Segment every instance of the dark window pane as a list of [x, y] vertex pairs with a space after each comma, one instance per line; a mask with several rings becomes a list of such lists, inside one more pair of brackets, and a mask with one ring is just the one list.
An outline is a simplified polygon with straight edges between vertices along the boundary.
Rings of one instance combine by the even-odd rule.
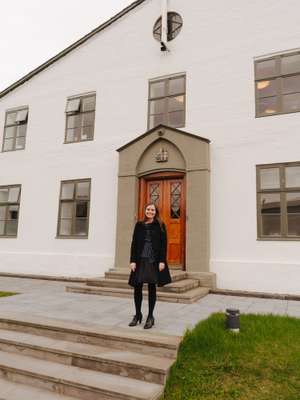
[[287, 212], [290, 213], [299, 213], [300, 215], [300, 193], [287, 193], [287, 200], [286, 198], [287, 204]]
[[15, 139], [5, 139], [4, 142], [3, 151], [9, 151], [13, 150], [14, 140]]
[[74, 197], [74, 183], [63, 183], [62, 186], [61, 195], [61, 199], [73, 199]]
[[80, 98], [75, 98], [77, 99], [69, 99], [67, 102], [66, 112], [68, 113], [71, 112], [79, 112], [80, 108]]
[[300, 214], [289, 214], [288, 217], [288, 235], [291, 236], [295, 236], [300, 237]]
[[169, 112], [174, 111], [180, 111], [184, 109], [184, 96], [178, 96], [176, 97], [172, 97], [168, 99], [168, 110]]
[[265, 193], [260, 195], [261, 199], [261, 210], [262, 214], [279, 214], [280, 212], [280, 194], [278, 193]]
[[171, 184], [171, 202], [170, 200], [171, 206], [171, 218], [176, 219], [180, 218], [180, 214], [181, 194], [181, 183], [179, 182], [175, 182]]
[[165, 90], [165, 81], [158, 81], [160, 82], [156, 82], [150, 83], [150, 98], [162, 97], [166, 95]]
[[157, 114], [164, 113], [165, 111], [165, 99], [162, 99], [158, 100], [151, 100], [150, 103], [150, 114]]
[[280, 175], [279, 168], [264, 168], [266, 169], [261, 169], [259, 170], [260, 176], [260, 188], [263, 189], [279, 189], [280, 187]]
[[278, 111], [277, 108], [277, 97], [270, 97], [266, 98], [262, 98], [258, 100], [258, 111], [259, 115], [268, 115], [276, 113]]
[[0, 188], [0, 203], [3, 202], [7, 202], [9, 197], [9, 188]]
[[4, 236], [3, 235], [5, 234], [5, 221], [1, 221], [0, 219], [0, 235]]
[[165, 123], [164, 114], [158, 114], [156, 115], [151, 115], [149, 121], [149, 127], [150, 129], [160, 124], [161, 124]]
[[291, 166], [285, 168], [286, 180], [286, 187], [291, 188], [296, 187], [300, 187], [300, 166]]
[[291, 93], [300, 92], [300, 75], [296, 75], [298, 76], [293, 76], [282, 78], [282, 93], [284, 94]]
[[17, 234], [17, 225], [18, 221], [16, 220], [11, 220], [6, 222], [6, 235], [11, 236], [16, 236]]
[[75, 142], [80, 141], [81, 137], [81, 130], [80, 128], [76, 128], [74, 129], [68, 129], [67, 131], [66, 142]]
[[177, 112], [172, 112], [168, 114], [169, 124], [170, 126], [175, 127], [179, 127], [184, 125], [184, 111], [175, 111]]
[[77, 115], [68, 115], [67, 118], [67, 128], [73, 128], [80, 127], [80, 115], [76, 114]]
[[178, 78], [170, 79], [169, 82], [169, 95], [173, 95], [178, 94], [185, 93], [185, 79], [184, 77], [180, 77]]
[[76, 198], [79, 199], [89, 199], [90, 183], [91, 182], [79, 182], [77, 183], [76, 194]]
[[80, 125], [85, 126], [93, 126], [94, 124], [94, 120], [95, 114], [94, 112], [90, 112], [88, 113], [82, 114], [82, 124]]
[[72, 234], [72, 220], [68, 219], [61, 219], [60, 221], [60, 225], [59, 234], [62, 235], [68, 235], [68, 236]]
[[11, 220], [16, 220], [18, 219], [19, 207], [18, 205], [12, 205], [14, 206], [9, 206], [8, 209], [8, 219]]
[[16, 144], [15, 148], [18, 149], [24, 149], [25, 147], [25, 137], [17, 137], [16, 140]]
[[88, 203], [86, 202], [81, 202], [76, 204], [76, 217], [79, 218], [87, 218], [88, 214]]
[[9, 139], [14, 138], [16, 131], [16, 127], [7, 127], [6, 129], [5, 127], [5, 131], [4, 135], [6, 139]]
[[268, 60], [259, 62], [256, 63], [256, 79], [262, 79], [270, 77], [276, 75], [276, 63], [275, 59], [270, 59], [272, 60]]
[[72, 218], [73, 210], [73, 202], [67, 203], [61, 203], [61, 213], [60, 217], [63, 219], [70, 219]]
[[280, 215], [263, 215], [262, 218], [262, 234], [265, 236], [280, 236], [281, 232], [281, 230]]
[[282, 74], [288, 74], [296, 72], [300, 72], [300, 55], [298, 54], [294, 55], [281, 57], [281, 70]]
[[94, 126], [86, 126], [81, 129], [81, 140], [88, 140], [93, 138], [94, 130]]
[[160, 184], [154, 183], [149, 185], [149, 201], [157, 205], [159, 203], [160, 191]]
[[20, 191], [20, 187], [11, 187], [13, 188], [9, 188], [9, 193], [8, 202], [18, 202], [19, 198]]
[[0, 206], [0, 221], [2, 221], [6, 219], [6, 206]]
[[93, 111], [95, 110], [95, 106], [96, 98], [95, 96], [90, 96], [92, 97], [86, 97], [82, 98], [82, 111], [84, 112], [89, 111]]
[[87, 219], [76, 219], [75, 222], [75, 235], [84, 236], [86, 236], [88, 234], [87, 227]]
[[183, 22], [181, 16], [178, 14], [174, 12], [168, 12], [167, 21], [167, 26], [168, 32], [167, 36], [169, 41], [173, 40], [179, 33], [182, 27]]
[[264, 80], [266, 81], [261, 81], [256, 83], [257, 93], [259, 97], [263, 97], [274, 96], [277, 94], [277, 84], [276, 80]]
[[299, 111], [300, 109], [300, 93], [296, 93], [296, 94], [283, 95], [282, 98], [283, 106], [283, 110], [284, 112], [288, 112]]

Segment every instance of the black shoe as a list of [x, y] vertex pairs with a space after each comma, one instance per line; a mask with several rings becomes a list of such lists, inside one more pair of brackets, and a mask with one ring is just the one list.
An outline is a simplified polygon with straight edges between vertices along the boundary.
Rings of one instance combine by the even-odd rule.
[[144, 329], [148, 329], [152, 328], [152, 327], [154, 324], [154, 317], [149, 317], [148, 315], [146, 322], [144, 326]]
[[129, 324], [130, 327], [136, 326], [138, 323], [141, 324], [143, 316], [142, 315], [141, 313], [138, 317], [138, 315], [134, 315], [133, 319], [132, 320]]

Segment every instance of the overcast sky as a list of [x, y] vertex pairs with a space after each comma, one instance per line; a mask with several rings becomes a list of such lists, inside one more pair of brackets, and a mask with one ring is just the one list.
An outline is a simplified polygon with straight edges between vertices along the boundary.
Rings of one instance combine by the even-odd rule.
[[1, 56], [0, 69], [0, 91], [5, 88], [84, 35], [130, 4], [134, 0], [25, 0], [16, 0], [11, 2], [2, 1], [1, 8], [0, 31], [0, 52]]

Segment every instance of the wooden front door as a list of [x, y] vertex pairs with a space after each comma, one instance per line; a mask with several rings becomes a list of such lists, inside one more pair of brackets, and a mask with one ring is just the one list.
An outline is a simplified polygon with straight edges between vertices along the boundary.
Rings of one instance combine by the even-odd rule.
[[144, 208], [147, 203], [155, 203], [159, 209], [161, 218], [166, 225], [168, 240], [168, 250], [167, 254], [168, 264], [172, 267], [179, 266], [184, 267], [185, 232], [185, 193], [184, 176], [176, 173], [166, 173], [158, 175], [150, 175], [140, 180], [140, 186], [139, 219], [143, 219], [144, 215]]

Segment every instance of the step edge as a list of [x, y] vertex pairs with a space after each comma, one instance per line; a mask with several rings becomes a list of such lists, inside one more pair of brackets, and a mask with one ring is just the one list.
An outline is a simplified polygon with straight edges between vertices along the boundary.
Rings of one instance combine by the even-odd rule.
[[[121, 364], [122, 366], [139, 368], [143, 370], [157, 373], [164, 374], [168, 373], [170, 366], [165, 369], [157, 367], [148, 366], [144, 364], [136, 364], [124, 361], [114, 360], [102, 357], [91, 356], [84, 354], [74, 353], [59, 349], [54, 349], [38, 345], [29, 344], [22, 342], [17, 342], [5, 339], [0, 339], [0, 343], [21, 347], [25, 347], [34, 350], [43, 351], [47, 351], [48, 353], [57, 354], [84, 359], [90, 360], [98, 362], [102, 362], [108, 364], [119, 365]], [[167, 358], [166, 359], [173, 363], [175, 361]], [[157, 357], [159, 362], [160, 357]], [[145, 354], [139, 353], [143, 355]]]

